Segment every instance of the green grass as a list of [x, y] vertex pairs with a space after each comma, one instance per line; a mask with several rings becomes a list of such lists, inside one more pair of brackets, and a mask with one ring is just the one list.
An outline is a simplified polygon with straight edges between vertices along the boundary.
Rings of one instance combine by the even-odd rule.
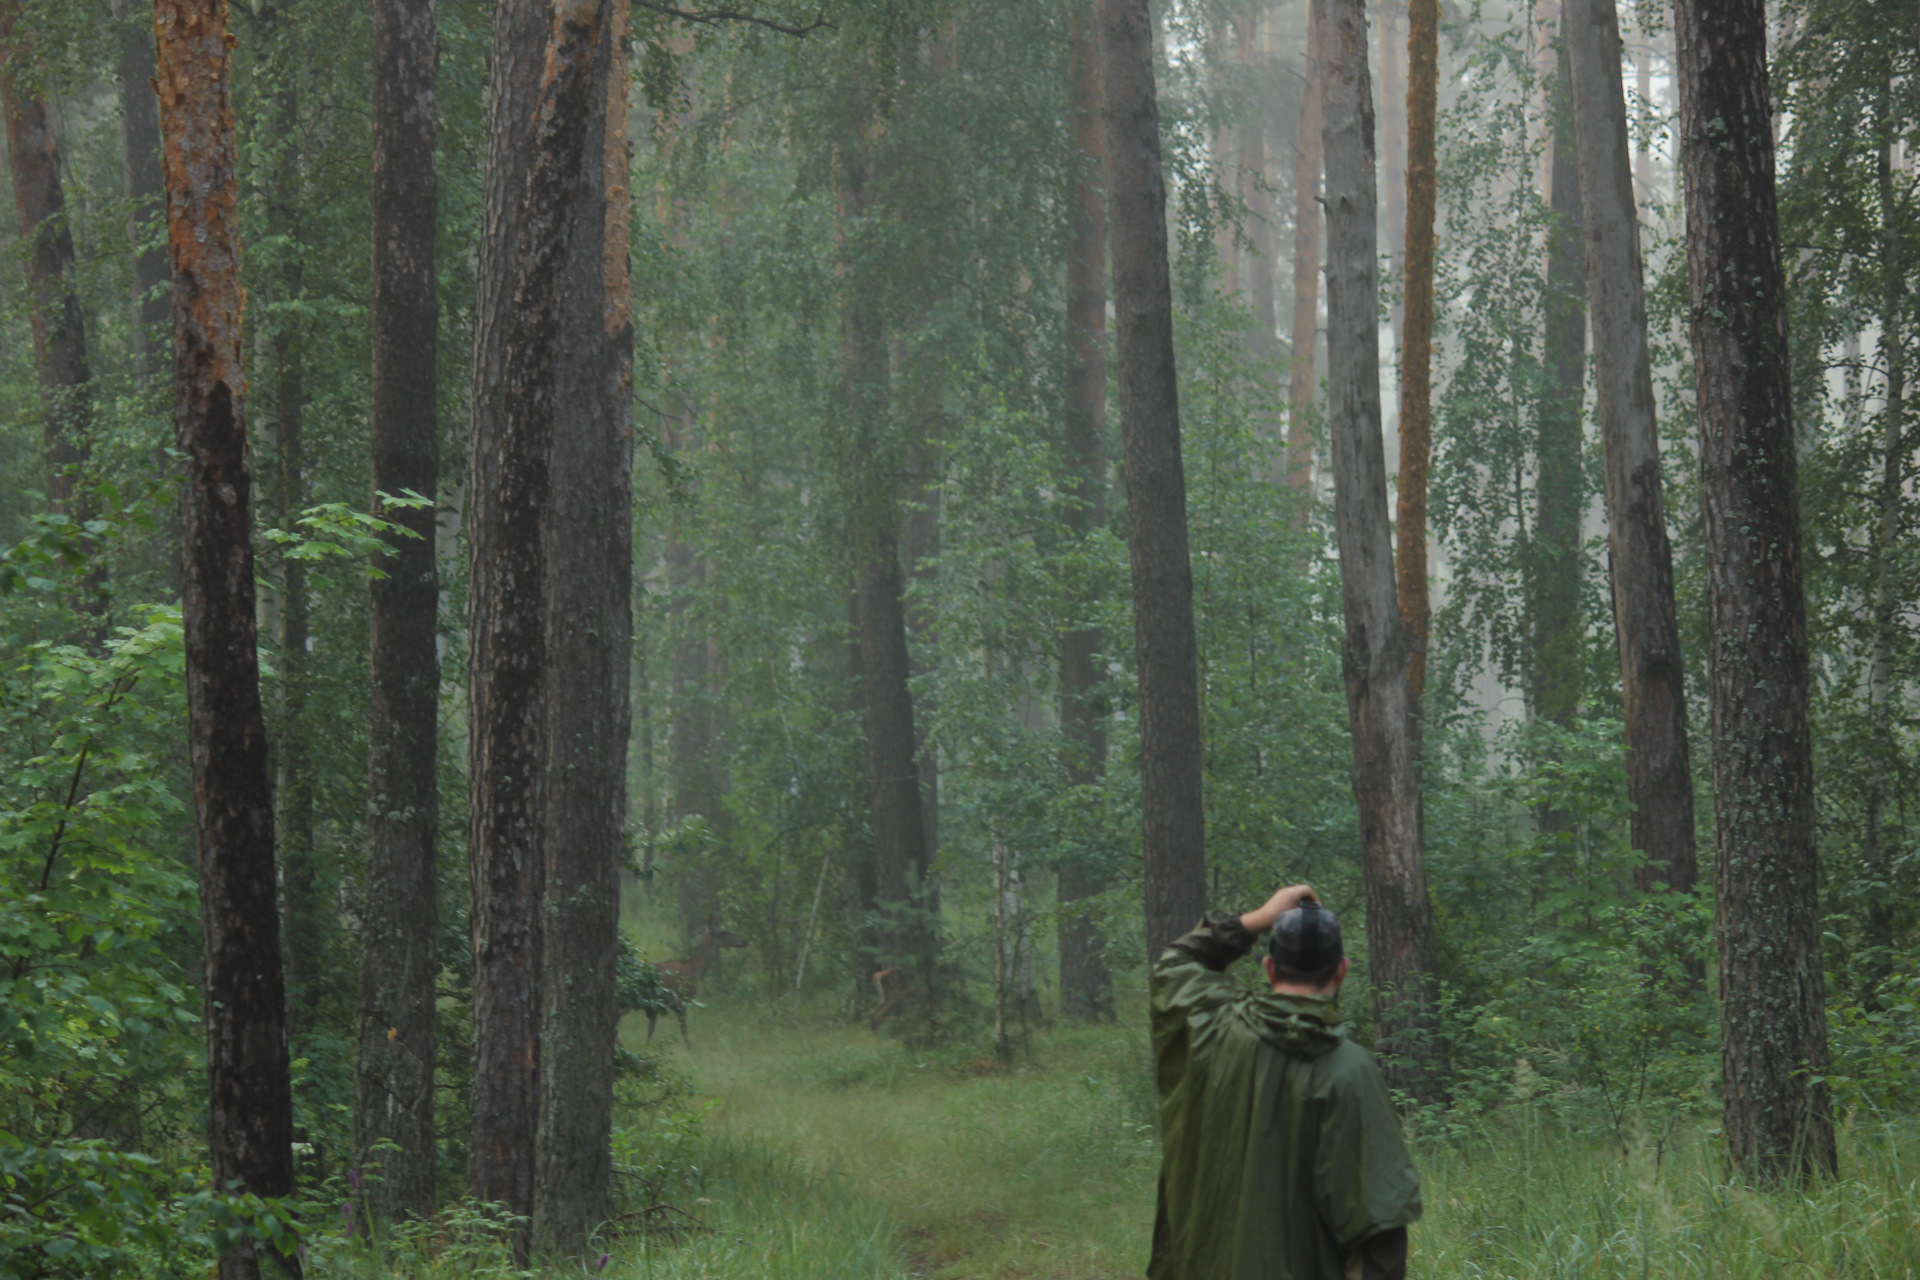
[[[717, 1157], [710, 1175], [714, 1235], [618, 1257], [608, 1273], [623, 1276], [924, 1276], [931, 1280], [1097, 1280], [1141, 1274], [1150, 1235], [1155, 1162], [1144, 1030], [1137, 1017], [1109, 1029], [1057, 1029], [1035, 1036], [1031, 1057], [1007, 1072], [967, 1051], [919, 1052], [858, 1027], [719, 1001], [692, 1016], [693, 1049], [674, 1049], [673, 1062], [710, 1106], [701, 1143]], [[1466, 1139], [1421, 1144], [1428, 1216], [1414, 1231], [1414, 1276], [1581, 1278], [1851, 1277], [1920, 1280], [1920, 1123], [1853, 1119], [1843, 1128], [1841, 1178], [1806, 1195], [1751, 1190], [1726, 1179], [1712, 1134], [1698, 1130], [1664, 1153], [1622, 1148], [1612, 1134], [1573, 1132], [1539, 1104], [1503, 1111]]]
[[1422, 1274], [1430, 1276], [1544, 1278], [1551, 1277], [1861, 1277], [1910, 1279], [1920, 1275], [1920, 1134], [1913, 1123], [1853, 1120], [1843, 1128], [1841, 1177], [1806, 1194], [1757, 1191], [1727, 1178], [1718, 1146], [1706, 1135], [1695, 1135], [1661, 1160], [1645, 1150], [1624, 1155], [1611, 1143], [1576, 1140], [1520, 1112], [1471, 1142], [1434, 1150], [1422, 1161], [1428, 1211], [1414, 1238]]
[[[1156, 1162], [1146, 1040], [1138, 1010], [1111, 1028], [1054, 1029], [1035, 1036], [1029, 1055], [1009, 1071], [961, 1048], [924, 1053], [829, 1017], [768, 1012], [760, 1002], [717, 1000], [691, 1014], [692, 1049], [672, 1038], [668, 1068], [686, 1081], [700, 1122], [670, 1125], [677, 1176], [664, 1196], [693, 1228], [671, 1236], [632, 1231], [610, 1241], [611, 1257], [550, 1272], [625, 1280], [1100, 1280], [1141, 1275], [1149, 1243]], [[1841, 1177], [1806, 1194], [1749, 1190], [1726, 1178], [1711, 1131], [1695, 1130], [1658, 1156], [1604, 1133], [1570, 1128], [1538, 1101], [1502, 1110], [1461, 1138], [1418, 1142], [1428, 1213], [1413, 1233], [1413, 1276], [1573, 1280], [1707, 1280], [1787, 1277], [1920, 1280], [1920, 1121], [1851, 1118], [1843, 1127]], [[415, 1263], [376, 1268], [339, 1250], [314, 1272], [344, 1276], [503, 1277], [513, 1275], [498, 1244], [442, 1227]]]
[[918, 1053], [864, 1029], [795, 1019], [783, 1024], [723, 1007], [695, 1012], [695, 1048], [678, 1054], [699, 1095], [714, 1101], [707, 1128], [738, 1148], [782, 1151], [798, 1166], [825, 1172], [901, 1224], [901, 1246], [911, 1271], [930, 1274], [1098, 1277], [1138, 1275], [1151, 1228], [1154, 1150], [1144, 1037], [1107, 1030], [1056, 1033], [1037, 1046], [1036, 1062], [1008, 1071], [966, 1052]]

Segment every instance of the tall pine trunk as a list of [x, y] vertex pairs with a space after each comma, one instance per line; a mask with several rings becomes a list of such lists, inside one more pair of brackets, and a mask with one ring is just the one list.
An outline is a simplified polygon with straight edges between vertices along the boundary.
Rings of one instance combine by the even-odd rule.
[[[370, 655], [368, 857], [363, 905], [354, 1120], [355, 1160], [379, 1159], [382, 1166], [373, 1204], [382, 1215], [429, 1217], [435, 1208], [434, 1066], [436, 1053], [437, 899], [438, 592], [434, 509], [392, 508], [386, 516], [415, 536], [391, 536], [381, 578], [370, 584]], [[371, 412], [372, 491], [377, 495], [437, 494], [439, 451], [436, 378], [437, 357], [436, 228], [437, 41], [436, 0], [377, 0], [373, 10]]]
[[[1067, 340], [1065, 452], [1068, 467], [1066, 525], [1074, 555], [1106, 524], [1105, 428], [1106, 424], [1106, 213], [1099, 57], [1091, 0], [1081, 0], [1069, 14], [1069, 72], [1072, 95], [1072, 128], [1079, 161], [1072, 197], [1072, 243], [1066, 268]], [[1104, 708], [1097, 702], [1103, 636], [1090, 619], [1097, 602], [1072, 567], [1071, 622], [1062, 636], [1060, 660], [1060, 721], [1067, 746], [1064, 764], [1069, 783], [1077, 788], [1097, 788], [1105, 777], [1107, 741]], [[1069, 854], [1058, 866], [1058, 941], [1062, 1011], [1068, 1018], [1091, 1019], [1112, 1016], [1112, 989], [1101, 939], [1082, 903], [1105, 887], [1084, 854]]]
[[1398, 605], [1387, 513], [1379, 381], [1375, 181], [1371, 89], [1366, 60], [1366, 21], [1360, 0], [1329, 0], [1320, 48], [1326, 173], [1329, 388], [1328, 416], [1345, 626], [1342, 659], [1350, 717], [1375, 1013], [1389, 1081], [1424, 1101], [1441, 1093], [1433, 920], [1424, 875], [1420, 800], [1406, 637]]
[[529, 475], [514, 476], [512, 466], [546, 468], [546, 451], [517, 438], [507, 459], [507, 342], [518, 312], [514, 302], [520, 214], [532, 157], [532, 128], [550, 14], [548, 0], [503, 0], [494, 9], [487, 110], [487, 142], [474, 323], [467, 519], [469, 553], [469, 852], [475, 1048], [467, 1193], [530, 1214], [537, 1075], [538, 893], [545, 880], [537, 837], [538, 768], [543, 744], [540, 646], [544, 622], [539, 603], [518, 597], [541, 586], [538, 571], [528, 577], [523, 558], [541, 551], [537, 519], [505, 509], [508, 502], [544, 499], [544, 479], [528, 494]]
[[1326, 0], [1309, 0], [1301, 120], [1294, 168], [1293, 251], [1292, 269], [1293, 309], [1289, 333], [1290, 355], [1288, 446], [1288, 483], [1297, 496], [1296, 524], [1304, 528], [1313, 486], [1314, 440], [1311, 417], [1317, 394], [1317, 348], [1319, 339], [1322, 149], [1322, 77], [1319, 58], [1319, 36]]
[[860, 663], [874, 855], [875, 905], [897, 916], [879, 942], [883, 964], [929, 959], [930, 929], [915, 917], [925, 905], [927, 856], [912, 701], [901, 573], [896, 533], [885, 524], [871, 539], [867, 562], [860, 571], [856, 591]]
[[[473, 789], [474, 1071], [469, 1193], [530, 1217], [533, 1208], [540, 1069], [540, 973], [546, 806], [541, 779], [545, 759], [548, 685], [546, 535], [551, 503], [551, 453], [560, 401], [567, 274], [574, 219], [601, 81], [593, 74], [607, 0], [550, 0], [544, 62], [531, 115], [490, 118], [490, 125], [524, 129], [530, 139], [522, 201], [510, 222], [515, 249], [500, 380], [501, 414], [484, 538], [490, 599], [474, 601], [475, 618], [487, 664], [476, 679]], [[513, 10], [496, 14], [496, 36], [511, 22]], [[530, 1244], [522, 1233], [515, 1250], [524, 1259]]]
[[1827, 1063], [1809, 707], [1809, 662], [1798, 516], [1797, 474], [1766, 56], [1766, 10], [1762, 0], [1675, 0], [1675, 18], [1693, 349], [1698, 394], [1702, 499], [1707, 549], [1710, 705], [1712, 710], [1724, 1127], [1730, 1153], [1740, 1170], [1763, 1178], [1802, 1181], [1835, 1169], [1835, 1137], [1825, 1076]]
[[549, 697], [545, 780], [547, 814], [541, 1008], [544, 1024], [533, 1231], [536, 1251], [549, 1256], [577, 1256], [610, 1212], [611, 1136], [617, 1023], [614, 976], [618, 945], [619, 874], [626, 827], [632, 624], [631, 442], [633, 329], [630, 304], [626, 1], [606, 0], [607, 22], [595, 59], [596, 103], [570, 246], [560, 396], [562, 426], [553, 441], [553, 505], [547, 530]]
[[1439, 0], [1410, 0], [1408, 8], [1407, 155], [1399, 415], [1400, 447], [1396, 507], [1398, 537], [1395, 558], [1400, 613], [1406, 629], [1408, 698], [1417, 733], [1424, 690], [1430, 622], [1426, 534], [1428, 477], [1431, 459], [1431, 372], [1434, 307], [1435, 226], [1437, 191], [1436, 127]]
[[[229, 50], [223, 0], [157, 0], [158, 87], [165, 152], [165, 186], [173, 284], [174, 418], [178, 447], [188, 458], [183, 526], [186, 669], [204, 948], [211, 1174], [217, 1188], [237, 1183], [248, 1193], [276, 1198], [293, 1192], [291, 1091], [274, 863], [273, 807], [257, 660], [249, 469], [243, 405], [240, 257], [234, 132], [228, 85]], [[262, 1268], [251, 1243], [242, 1242], [219, 1260], [221, 1280], [256, 1280]], [[284, 1272], [299, 1275], [297, 1255], [276, 1259]]]
[[1140, 723], [1146, 935], [1149, 959], [1194, 925], [1205, 905], [1204, 820], [1196, 648], [1173, 332], [1165, 204], [1150, 20], [1146, 0], [1097, 0], [1102, 56], [1118, 377], [1125, 469]]
[[[1567, 56], [1563, 40], [1555, 82], [1550, 91], [1551, 134], [1546, 275], [1544, 301], [1546, 385], [1538, 410], [1535, 449], [1535, 532], [1528, 597], [1530, 655], [1528, 699], [1532, 715], [1563, 728], [1573, 723], [1582, 693], [1581, 575], [1583, 403], [1585, 381], [1586, 289], [1579, 166], [1568, 89]], [[1565, 822], [1555, 811], [1544, 818], [1553, 827]], [[1569, 26], [1563, 6], [1561, 30]]]
[[143, 373], [157, 373], [165, 345], [159, 338], [161, 326], [168, 318], [166, 249], [163, 244], [150, 243], [150, 221], [159, 213], [163, 183], [157, 97], [154, 92], [155, 56], [152, 30], [143, 5], [131, 0], [112, 0], [112, 13], [119, 28], [120, 54], [117, 68], [122, 154], [123, 192], [129, 211], [127, 229], [132, 252], [133, 347]]
[[1671, 552], [1666, 528], [1640, 244], [1620, 58], [1621, 39], [1615, 0], [1567, 0], [1564, 25], [1579, 162], [1596, 395], [1605, 464], [1612, 601], [1622, 680], [1631, 841], [1645, 857], [1635, 879], [1643, 891], [1663, 882], [1679, 893], [1691, 892], [1696, 878], [1695, 826], [1683, 667], [1678, 635]]
[[[47, 496], [54, 511], [83, 522], [92, 516], [82, 474], [91, 455], [93, 404], [83, 312], [72, 277], [76, 250], [66, 216], [60, 159], [49, 104], [38, 79], [45, 73], [36, 64], [27, 18], [15, 0], [0, 6], [0, 111], [4, 111], [11, 181], [24, 257], [28, 311], [40, 395]], [[81, 606], [93, 612], [102, 606], [91, 585]]]
[[[867, 475], [850, 520], [855, 561], [852, 600], [867, 762], [869, 817], [872, 836], [871, 905], [882, 917], [878, 932], [867, 941], [880, 966], [914, 965], [921, 983], [931, 980], [933, 932], [926, 917], [928, 853], [910, 673], [899, 537], [902, 518], [898, 475]], [[887, 467], [884, 444], [889, 388], [889, 361], [882, 319], [871, 293], [851, 270], [843, 277], [840, 397], [861, 457], [849, 460], [857, 475], [872, 466]], [[841, 245], [853, 244], [868, 210], [872, 123], [862, 122], [836, 160]]]

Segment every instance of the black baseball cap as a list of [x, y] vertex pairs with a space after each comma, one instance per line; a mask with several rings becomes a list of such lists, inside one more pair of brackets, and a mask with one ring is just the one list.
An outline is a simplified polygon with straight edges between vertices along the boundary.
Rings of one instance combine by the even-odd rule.
[[1298, 973], [1316, 973], [1334, 966], [1344, 957], [1340, 926], [1336, 915], [1312, 898], [1306, 898], [1296, 907], [1280, 914], [1270, 932], [1269, 953], [1278, 967]]

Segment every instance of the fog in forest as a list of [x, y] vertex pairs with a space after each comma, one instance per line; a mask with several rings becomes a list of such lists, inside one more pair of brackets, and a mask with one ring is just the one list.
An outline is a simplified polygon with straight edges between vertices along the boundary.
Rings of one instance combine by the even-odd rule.
[[0, 1277], [686, 1277], [857, 1280], [1174, 1277], [1165, 1225], [1180, 1113], [1167, 968], [1263, 933], [1277, 887], [1306, 884], [1339, 919], [1347, 970], [1322, 992], [1419, 1174], [1423, 1210], [1397, 1217], [1414, 1277], [1913, 1276], [1920, 1265], [1920, 856], [1905, 819], [1920, 799], [1920, 495], [1907, 407], [1920, 255], [1920, 50], [1913, 11], [1862, 0], [1487, 0], [740, 0], [0, 0], [0, 94], [13, 208], [0, 278]]

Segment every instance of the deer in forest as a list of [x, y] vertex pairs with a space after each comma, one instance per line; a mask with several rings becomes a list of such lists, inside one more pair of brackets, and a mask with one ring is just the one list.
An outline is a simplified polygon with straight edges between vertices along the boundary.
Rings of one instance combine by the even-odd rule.
[[[722, 948], [745, 948], [748, 944], [746, 939], [722, 927], [716, 917], [710, 919], [691, 957], [684, 960], [667, 960], [655, 965], [663, 990], [678, 1021], [684, 1042], [690, 1047], [686, 1016], [687, 1004], [695, 999], [700, 982]], [[659, 1010], [648, 1008], [646, 1012], [648, 1026], [647, 1039], [649, 1043], [654, 1035]]]
[[876, 971], [871, 977], [879, 999], [869, 1016], [870, 1026], [877, 1034], [886, 1018], [898, 1010], [910, 997], [917, 994], [912, 983], [910, 971], [903, 967], [892, 967]]

